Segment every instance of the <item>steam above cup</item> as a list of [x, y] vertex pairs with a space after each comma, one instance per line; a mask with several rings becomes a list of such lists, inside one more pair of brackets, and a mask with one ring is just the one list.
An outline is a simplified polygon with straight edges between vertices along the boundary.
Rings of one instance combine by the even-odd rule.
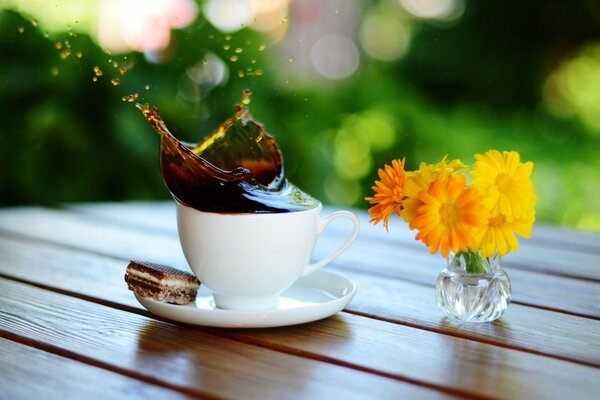
[[[330, 262], [351, 246], [359, 232], [359, 220], [352, 212], [339, 211], [325, 217], [321, 217], [322, 205], [301, 211], [278, 213], [221, 213], [203, 212], [176, 202], [178, 232], [182, 248], [189, 265], [202, 284], [212, 290], [215, 304], [219, 308], [237, 310], [263, 310], [275, 307], [280, 294], [294, 284], [297, 279], [313, 272]], [[353, 230], [348, 239], [330, 255], [311, 265], [310, 261], [318, 236], [330, 222], [339, 218], [349, 218], [353, 224]]]

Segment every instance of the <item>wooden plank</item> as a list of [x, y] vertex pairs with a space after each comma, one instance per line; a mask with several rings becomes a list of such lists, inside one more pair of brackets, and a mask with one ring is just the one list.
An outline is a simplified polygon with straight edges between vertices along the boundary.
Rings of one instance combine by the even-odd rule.
[[[14, 282], [0, 279], [0, 289], [6, 296], [0, 300], [0, 322], [1, 330], [109, 363], [179, 385], [200, 385], [212, 394], [250, 398], [301, 393], [303, 399], [313, 395], [387, 397], [422, 395], [425, 390], [415, 386], [389, 387], [395, 380], [380, 378], [377, 374], [449, 390], [467, 396], [513, 398], [562, 398], [576, 394], [579, 399], [596, 398], [600, 385], [600, 369], [585, 366], [468, 340], [346, 314], [309, 324], [278, 329], [236, 331], [211, 329], [214, 335], [205, 334], [202, 330], [153, 321], [136, 314], [132, 314]], [[276, 343], [280, 351], [294, 351], [305, 357], [317, 357], [325, 361], [359, 369], [343, 368], [232, 341], [231, 337], [249, 339], [259, 345], [265, 341]], [[316, 383], [327, 385], [324, 390], [310, 393]], [[330, 369], [344, 369], [341, 375], [331, 376]], [[312, 361], [311, 367], [298, 368], [293, 361], [303, 364]]]
[[[104, 220], [91, 220], [71, 212], [32, 208], [0, 210], [0, 230], [3, 230], [126, 259], [144, 259], [185, 268], [187, 264], [175, 235], [141, 229]], [[513, 284], [513, 301], [574, 314], [600, 318], [600, 304], [597, 300], [600, 296], [600, 285], [593, 282], [554, 276], [535, 272], [513, 270], [509, 273]], [[333, 265], [342, 266], [369, 273], [433, 285], [445, 261], [440, 257], [432, 257], [426, 252], [391, 246], [378, 242], [360, 243], [369, 239], [361, 235], [354, 246], [335, 261]], [[325, 234], [320, 239], [315, 252], [317, 258], [331, 251], [332, 246], [336, 246], [339, 241]]]
[[447, 397], [445, 393], [345, 367], [283, 353], [229, 339], [225, 335], [211, 334], [196, 327], [179, 326], [14, 282], [0, 279], [0, 335], [32, 340], [85, 362], [104, 365], [158, 382], [201, 394], [230, 398], [327, 398], [338, 396], [345, 398], [370, 398], [379, 396], [440, 398]]
[[47, 400], [56, 399], [64, 400], [69, 399], [89, 399], [112, 398], [149, 400], [147, 399], [184, 399], [197, 398], [179, 392], [73, 360], [59, 356], [31, 347], [2, 338], [0, 338], [0, 398], [13, 400], [42, 398]]
[[[442, 333], [476, 340], [600, 367], [600, 321], [512, 304], [503, 319], [492, 324], [456, 324], [443, 319], [435, 304], [433, 288], [397, 280], [391, 280], [338, 269], [357, 283], [359, 288], [355, 298], [348, 308], [351, 312], [385, 319]], [[15, 239], [0, 236], [0, 275], [17, 279], [96, 301], [123, 306], [127, 309], [144, 310], [127, 288], [122, 279], [127, 260], [117, 260], [81, 251], [65, 249], [60, 246]]]
[[[518, 269], [548, 273], [556, 275], [600, 281], [600, 235], [596, 234], [566, 230], [559, 237], [560, 229], [538, 224], [534, 230], [533, 240], [522, 240], [519, 251], [508, 255], [502, 262], [509, 270]], [[119, 203], [76, 205], [69, 206], [68, 209], [93, 217], [110, 220], [157, 231], [176, 234], [175, 209], [173, 202], [147, 203]], [[415, 232], [411, 232], [405, 225], [397, 221], [393, 223], [389, 235], [382, 227], [369, 224], [369, 216], [363, 212], [355, 210], [361, 221], [361, 237], [366, 248], [362, 248], [358, 242], [355, 251], [364, 251], [375, 241], [391, 247], [397, 248], [404, 252], [408, 250], [425, 254], [427, 251], [421, 243], [414, 240]], [[347, 236], [349, 229], [341, 229], [334, 223], [327, 234], [331, 237]], [[325, 213], [334, 212], [336, 208], [325, 208]], [[583, 243], [576, 243], [579, 239]]]

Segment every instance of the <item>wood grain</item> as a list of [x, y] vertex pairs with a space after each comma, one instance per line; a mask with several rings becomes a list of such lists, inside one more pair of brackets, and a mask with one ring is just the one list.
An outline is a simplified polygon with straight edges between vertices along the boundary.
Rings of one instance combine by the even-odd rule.
[[0, 338], [0, 398], [15, 400], [21, 399], [26, 400], [40, 398], [48, 400], [55, 399], [104, 399], [108, 398], [117, 399], [138, 399], [142, 400], [155, 399], [183, 399], [198, 398], [112, 372], [70, 359], [62, 357], [28, 346], [5, 339]]
[[[304, 398], [314, 395], [348, 397], [361, 395], [370, 397], [424, 394], [425, 389], [375, 375], [380, 375], [448, 390], [467, 396], [511, 398], [561, 398], [571, 395], [576, 387], [578, 398], [595, 398], [600, 388], [600, 369], [575, 364], [522, 352], [346, 314], [309, 324], [279, 329], [241, 331], [191, 328], [153, 321], [143, 317], [14, 282], [0, 279], [0, 289], [6, 296], [0, 300], [0, 326], [2, 331], [48, 344], [93, 359], [177, 385], [198, 385], [209, 394], [218, 393], [225, 396], [252, 398], [301, 392]], [[264, 341], [277, 344], [279, 351], [296, 352], [302, 358], [234, 341], [230, 338], [243, 338], [259, 345]], [[305, 357], [320, 359], [327, 362], [312, 361]], [[343, 369], [335, 364], [351, 367]]]
[[[32, 208], [0, 210], [0, 229], [23, 235], [126, 259], [141, 259], [173, 265], [185, 269], [187, 264], [181, 250], [177, 236], [104, 220], [91, 220], [71, 212]], [[356, 271], [425, 284], [433, 285], [445, 261], [439, 257], [431, 257], [426, 251], [415, 251], [411, 247], [391, 246], [384, 242], [370, 241], [367, 246], [368, 236], [361, 234], [355, 245], [332, 263]], [[521, 270], [511, 270], [510, 275], [513, 285], [513, 302], [600, 319], [600, 287], [598, 283]], [[314, 257], [320, 258], [338, 244], [339, 240], [324, 233], [320, 238]]]
[[443, 393], [401, 381], [332, 364], [283, 353], [229, 339], [224, 335], [212, 334], [195, 327], [178, 326], [22, 284], [0, 279], [0, 335], [28, 341], [32, 340], [52, 351], [75, 358], [81, 361], [128, 373], [138, 377], [203, 395], [231, 398], [330, 398], [338, 395], [344, 398], [369, 398], [381, 396], [439, 398], [448, 396]]
[[[468, 337], [476, 340], [551, 356], [590, 365], [600, 366], [600, 323], [594, 320], [513, 304], [502, 319], [491, 324], [457, 324], [444, 319], [435, 305], [433, 288], [402, 281], [393, 280], [342, 270], [337, 270], [353, 279], [358, 285], [359, 289], [353, 301], [348, 308], [350, 312], [370, 316], [455, 336]], [[143, 309], [122, 281], [127, 261], [105, 257], [78, 250], [66, 249], [60, 246], [0, 236], [0, 275], [28, 282], [92, 300], [139, 310]]]

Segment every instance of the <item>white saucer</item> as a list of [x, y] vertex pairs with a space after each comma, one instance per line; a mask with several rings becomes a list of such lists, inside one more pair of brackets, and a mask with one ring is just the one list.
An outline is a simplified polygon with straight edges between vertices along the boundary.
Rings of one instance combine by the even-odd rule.
[[240, 328], [251, 328], [274, 327], [298, 324], [314, 321], [328, 317], [342, 310], [352, 299], [356, 291], [356, 286], [353, 281], [341, 275], [326, 271], [316, 271], [308, 276], [300, 279], [280, 296], [277, 307], [262, 311], [243, 311], [219, 309], [215, 307], [212, 297], [212, 292], [204, 286], [200, 287], [196, 301], [187, 305], [178, 305], [161, 302], [135, 295], [139, 302], [148, 310], [157, 315], [171, 320], [190, 324], [215, 327]]

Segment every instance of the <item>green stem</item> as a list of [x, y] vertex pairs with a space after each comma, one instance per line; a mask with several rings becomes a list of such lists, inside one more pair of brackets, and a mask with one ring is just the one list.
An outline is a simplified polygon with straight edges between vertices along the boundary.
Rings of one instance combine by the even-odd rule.
[[468, 251], [459, 253], [459, 255], [463, 255], [465, 259], [466, 263], [466, 269], [468, 273], [479, 274], [484, 274], [488, 272], [483, 264], [482, 257], [477, 253], [470, 250], [466, 250]]

